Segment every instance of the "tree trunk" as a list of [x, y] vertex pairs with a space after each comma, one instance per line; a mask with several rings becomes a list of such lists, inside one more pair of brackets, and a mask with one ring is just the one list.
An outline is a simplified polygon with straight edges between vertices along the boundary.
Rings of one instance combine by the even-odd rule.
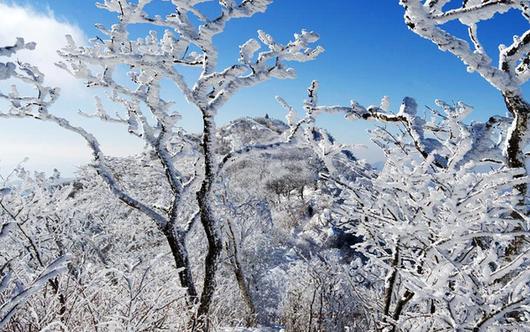
[[[415, 294], [407, 289], [401, 298], [400, 298], [395, 307], [393, 315], [393, 320], [396, 321], [398, 320], [406, 304], [413, 298], [414, 295]], [[396, 325], [393, 325], [392, 330], [390, 331], [395, 332], [396, 330]]]
[[399, 249], [400, 241], [397, 241], [393, 254], [392, 261], [391, 269], [389, 272], [385, 281], [384, 296], [384, 310], [383, 312], [385, 316], [390, 316], [390, 309], [392, 301], [393, 294], [398, 271], [399, 257]]
[[181, 285], [187, 289], [188, 298], [190, 304], [195, 302], [197, 299], [197, 293], [191, 270], [188, 253], [186, 248], [185, 243], [184, 237], [177, 235], [172, 227], [170, 227], [164, 231], [164, 235], [165, 235], [169, 245], [175, 261], [177, 269], [183, 268], [183, 270], [179, 272], [179, 277]]
[[[525, 137], [528, 133], [528, 118], [530, 114], [530, 106], [519, 94], [511, 92], [504, 92], [503, 95], [507, 108], [514, 118], [512, 125], [507, 138], [506, 153], [507, 163], [509, 167], [516, 168], [522, 168], [526, 170], [525, 174], [529, 174], [526, 168], [526, 158], [524, 153]], [[526, 182], [515, 186], [521, 197], [518, 205], [522, 212], [528, 215], [530, 211], [526, 207], [526, 200], [528, 192], [528, 185]], [[510, 256], [518, 254], [525, 238], [520, 236], [515, 238], [506, 250], [506, 254]], [[520, 215], [515, 212], [511, 216], [516, 219], [521, 219]]]
[[[528, 133], [528, 118], [530, 114], [530, 106], [519, 94], [512, 92], [504, 92], [503, 95], [507, 108], [514, 118], [512, 126], [507, 138], [506, 151], [507, 165], [512, 168], [525, 168], [525, 157], [524, 153], [525, 143], [524, 138]], [[522, 196], [522, 203], [524, 205], [527, 194], [528, 186], [527, 182], [522, 184], [516, 186], [516, 188]]]
[[213, 117], [208, 111], [203, 111], [203, 133], [202, 144], [204, 159], [204, 179], [197, 195], [197, 199], [200, 211], [200, 219], [208, 241], [208, 251], [205, 260], [205, 268], [203, 288], [197, 313], [197, 317], [199, 320], [199, 328], [207, 331], [208, 325], [207, 318], [212, 299], [216, 288], [216, 276], [219, 264], [219, 260], [222, 253], [222, 237], [215, 221], [210, 202], [210, 195], [212, 186], [215, 179], [215, 129], [215, 125]]
[[242, 266], [239, 259], [239, 255], [237, 247], [237, 243], [235, 235], [230, 221], [227, 222], [229, 233], [231, 251], [229, 254], [231, 258], [231, 262], [241, 295], [242, 298], [248, 310], [248, 317], [246, 321], [248, 327], [255, 327], [257, 323], [256, 308], [249, 289]]
[[396, 320], [400, 317], [394, 318], [391, 313], [391, 307], [393, 296], [394, 290], [396, 287], [396, 281], [398, 273], [398, 267], [400, 260], [400, 255], [399, 250], [400, 242], [401, 241], [397, 240], [392, 257], [391, 269], [388, 273], [386, 278], [385, 283], [383, 298], [384, 308], [383, 313], [384, 315], [382, 323], [378, 330], [382, 331], [387, 330], [390, 325], [393, 332], [394, 328], [394, 322], [389, 320], [390, 317]]

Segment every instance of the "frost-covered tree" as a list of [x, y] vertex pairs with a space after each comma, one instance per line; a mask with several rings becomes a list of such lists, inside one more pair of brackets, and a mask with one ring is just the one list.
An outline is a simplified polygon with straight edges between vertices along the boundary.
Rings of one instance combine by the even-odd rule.
[[[504, 150], [507, 166], [517, 168], [524, 167], [529, 154], [527, 150], [530, 138], [528, 120], [530, 113], [530, 105], [525, 99], [520, 88], [530, 79], [530, 30], [525, 31], [521, 36], [514, 36], [513, 42], [509, 45], [499, 45], [499, 61], [498, 65], [492, 63], [492, 58], [480, 42], [478, 26], [480, 22], [493, 19], [495, 15], [505, 13], [511, 10], [519, 10], [526, 20], [530, 20], [529, 1], [511, 0], [506, 1], [492, 0], [466, 0], [462, 1], [444, 0], [401, 0], [400, 4], [405, 8], [405, 21], [409, 28], [420, 36], [432, 41], [443, 51], [448, 51], [460, 59], [466, 65], [469, 72], [477, 72], [488, 82], [501, 92], [508, 110], [512, 117], [510, 127], [506, 134]], [[458, 37], [448, 32], [443, 26], [453, 21], [457, 21], [466, 26], [469, 34], [469, 41]], [[523, 183], [517, 186], [523, 194], [527, 192], [527, 184]], [[492, 122], [500, 119], [491, 119]]]
[[[222, 250], [222, 235], [211, 207], [211, 191], [217, 175], [219, 163], [216, 156], [215, 115], [238, 90], [272, 78], [294, 78], [294, 70], [285, 66], [285, 62], [292, 61], [302, 62], [312, 60], [324, 50], [319, 47], [311, 50], [310, 45], [319, 38], [315, 33], [304, 31], [295, 35], [295, 40], [282, 46], [261, 30], [258, 38], [267, 49], [257, 54], [262, 45], [256, 40], [252, 39], [241, 45], [239, 63], [226, 68], [217, 68], [218, 53], [212, 39], [224, 30], [227, 22], [236, 18], [248, 17], [266, 10], [271, 0], [219, 1], [220, 15], [212, 18], [202, 13], [197, 6], [209, 0], [173, 0], [174, 11], [164, 17], [158, 15], [150, 16], [145, 9], [154, 1], [105, 0], [99, 7], [118, 14], [118, 21], [110, 27], [96, 26], [109, 38], [92, 40], [91, 46], [76, 46], [72, 38], [68, 37], [68, 46], [59, 52], [66, 62], [58, 65], [86, 82], [87, 86], [108, 89], [110, 101], [124, 107], [124, 114], [111, 115], [105, 110], [104, 101], [98, 97], [95, 113], [87, 116], [125, 124], [129, 133], [143, 139], [148, 148], [164, 168], [166, 182], [172, 193], [166, 206], [154, 206], [143, 199], [132, 195], [118, 180], [102, 151], [96, 138], [84, 129], [73, 125], [65, 119], [47, 111], [58, 98], [58, 89], [44, 86], [43, 75], [32, 65], [12, 62], [2, 63], [0, 78], [19, 80], [34, 87], [38, 93], [33, 96], [21, 96], [15, 86], [11, 92], [0, 96], [10, 102], [10, 109], [0, 114], [4, 118], [28, 117], [55, 123], [65, 129], [78, 134], [86, 140], [93, 153], [93, 165], [115, 195], [124, 203], [148, 216], [165, 235], [173, 253], [183, 287], [187, 289], [190, 303], [195, 303], [199, 296], [191, 270], [186, 245], [186, 237], [194, 221], [200, 219], [208, 243], [203, 284], [197, 315], [201, 317], [207, 315], [215, 288], [217, 271]], [[176, 129], [175, 125], [180, 117], [172, 102], [163, 99], [160, 92], [162, 81], [167, 79], [172, 82], [187, 100], [201, 113], [203, 121], [203, 135], [197, 163], [202, 171], [185, 174], [174, 165], [179, 156], [179, 152], [189, 146]], [[197, 182], [199, 187], [196, 193], [198, 216], [183, 222], [180, 214], [185, 197], [196, 192]], [[162, 38], [153, 30], [144, 38], [133, 40], [128, 36], [131, 26], [146, 24], [158, 29], [165, 29]], [[35, 44], [26, 44], [20, 39], [14, 47], [2, 48], [0, 55], [8, 57], [21, 48], [34, 48]], [[179, 70], [184, 67], [197, 68], [199, 73], [193, 85], [189, 85], [184, 74]], [[124, 65], [129, 67], [128, 79], [116, 79], [120, 74], [119, 68]]]
[[[485, 162], [500, 165], [506, 164], [504, 160], [504, 143], [509, 136], [512, 128], [509, 119], [499, 116], [492, 116], [486, 123], [478, 122], [465, 123], [464, 121], [473, 108], [461, 102], [451, 105], [436, 99], [436, 103], [444, 112], [431, 109], [431, 116], [423, 117], [418, 114], [417, 104], [413, 98], [408, 97], [404, 98], [397, 113], [391, 111], [389, 97], [383, 97], [379, 105], [364, 106], [353, 100], [349, 106], [327, 106], [319, 105], [317, 96], [318, 82], [314, 81], [308, 90], [308, 98], [304, 105], [306, 115], [298, 124], [311, 124], [310, 128], [314, 128], [316, 117], [321, 113], [343, 113], [348, 120], [371, 120], [383, 125], [380, 129], [391, 135], [401, 135], [393, 141], [405, 149], [413, 149], [424, 158], [433, 157], [435, 165], [443, 168], [454, 167], [459, 168], [469, 162]], [[326, 138], [326, 135], [316, 135], [309, 133], [306, 135], [323, 157], [338, 154], [326, 150], [332, 147], [337, 150], [336, 144], [331, 144], [325, 139], [319, 139], [318, 144], [313, 137]], [[513, 217], [520, 218], [520, 213], [527, 214], [529, 210], [527, 202], [524, 197], [524, 189], [529, 181], [514, 181], [514, 186], [520, 193], [520, 201], [517, 205], [518, 212], [514, 212]], [[460, 150], [458, 158], [455, 158], [454, 153], [462, 143], [461, 136], [466, 137], [467, 149]], [[510, 251], [517, 251], [522, 238], [516, 238]], [[279, 98], [280, 103], [291, 112], [292, 108], [283, 99]], [[375, 138], [374, 142], [384, 150], [388, 147]], [[396, 128], [390, 129], [386, 128], [388, 124], [396, 124]], [[515, 178], [525, 174], [514, 173]], [[333, 169], [335, 165], [328, 165], [329, 169]], [[401, 138], [408, 137], [408, 141]]]
[[[59, 244], [48, 240], [53, 237], [56, 223], [50, 219], [54, 213], [52, 207], [48, 205], [51, 196], [55, 196], [47, 185], [53, 183], [59, 179], [57, 173], [48, 180], [42, 173], [32, 178], [20, 165], [8, 175], [0, 177], [0, 222], [1, 226], [0, 235], [1, 246], [0, 251], [1, 280], [0, 285], [0, 329], [10, 329], [23, 328], [21, 319], [18, 324], [11, 324], [11, 318], [24, 311], [28, 303], [38, 302], [39, 294], [43, 289], [48, 295], [49, 311], [47, 317], [38, 313], [34, 313], [36, 325], [26, 322], [27, 326], [35, 326], [56, 320], [64, 315], [66, 311], [66, 296], [60, 286], [60, 276], [66, 273], [66, 265], [71, 259], [62, 244], [55, 250], [49, 250], [50, 246], [54, 247]], [[12, 185], [15, 180], [19, 185]], [[49, 287], [52, 292], [46, 292]], [[41, 233], [40, 237], [35, 235]]]
[[[528, 255], [528, 247], [524, 246], [521, 254], [512, 259], [505, 254], [516, 236], [528, 237], [528, 232], [519, 229], [526, 229], [528, 221], [523, 218], [511, 218], [517, 197], [509, 193], [513, 185], [521, 182], [513, 176], [520, 174], [510, 169], [480, 171], [475, 168], [487, 166], [470, 162], [459, 168], [440, 168], [433, 164], [434, 157], [419, 160], [396, 145], [390, 151], [384, 170], [373, 184], [364, 190], [362, 185], [348, 183], [346, 189], [351, 211], [358, 221], [351, 231], [363, 237], [363, 242], [355, 247], [367, 257], [367, 263], [358, 262], [357, 266], [365, 280], [378, 294], [377, 306], [371, 308], [381, 326], [390, 326], [392, 330], [464, 329], [486, 331], [489, 327], [524, 326], [528, 319], [528, 262], [524, 257]], [[394, 140], [388, 136], [388, 143], [394, 145]]]
[[[104, 185], [90, 167], [83, 168], [74, 180], [64, 180], [57, 172], [50, 178], [41, 173], [32, 175], [21, 167], [1, 180], [2, 196], [0, 200], [0, 220], [3, 226], [2, 241], [0, 248], [0, 265], [2, 269], [2, 290], [0, 294], [2, 329], [7, 331], [26, 330], [65, 330], [88, 329], [150, 330], [166, 328], [184, 330], [190, 317], [185, 299], [186, 290], [180, 287], [177, 271], [166, 268], [174, 261], [169, 248], [162, 234], [148, 225], [145, 216], [120, 203], [111, 193], [104, 190]], [[136, 182], [139, 187], [145, 184]], [[149, 179], [148, 171], [144, 176]]]
[[[352, 233], [362, 237], [363, 241], [353, 246], [363, 256], [351, 265], [358, 272], [359, 284], [368, 300], [362, 302], [373, 315], [376, 327], [386, 331], [405, 330], [460, 330], [483, 331], [526, 326], [528, 319], [528, 243], [523, 241], [518, 255], [508, 254], [514, 238], [528, 238], [528, 218], [516, 207], [520, 197], [513, 188], [528, 181], [523, 169], [510, 168], [493, 163], [496, 147], [489, 124], [466, 124], [464, 120], [472, 108], [462, 103], [451, 105], [437, 101], [442, 110], [432, 110], [434, 116], [428, 121], [417, 116], [415, 102], [410, 98], [405, 99], [398, 113], [390, 113], [387, 98], [378, 106], [363, 107], [354, 101], [350, 107], [318, 105], [316, 81], [308, 88], [309, 95], [305, 103], [306, 137], [327, 166], [327, 171], [320, 175], [339, 193], [330, 211], [334, 218], [350, 225]], [[322, 112], [342, 112], [352, 119], [377, 119], [382, 122], [396, 122], [402, 124], [402, 131], [381, 126], [372, 131], [373, 140], [384, 150], [387, 158], [383, 170], [378, 175], [359, 171], [358, 165], [349, 164], [358, 177], [347, 179], [328, 157], [336, 154], [342, 147], [322, 136], [314, 126], [315, 116]], [[290, 108], [282, 99], [282, 105]]]

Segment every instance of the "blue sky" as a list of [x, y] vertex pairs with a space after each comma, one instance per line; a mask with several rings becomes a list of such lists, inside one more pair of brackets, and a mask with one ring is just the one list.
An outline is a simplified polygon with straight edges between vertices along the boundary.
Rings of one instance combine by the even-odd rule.
[[[265, 14], [259, 14], [249, 19], [240, 19], [230, 22], [225, 32], [215, 40], [221, 52], [220, 65], [229, 65], [238, 59], [238, 46], [248, 39], [256, 36], [256, 30], [263, 29], [281, 42], [289, 41], [294, 33], [302, 29], [313, 30], [321, 35], [320, 44], [327, 50], [317, 61], [301, 64], [293, 64], [298, 73], [298, 79], [290, 81], [274, 80], [240, 93], [219, 113], [220, 123], [245, 115], [255, 116], [267, 113], [274, 117], [283, 118], [285, 113], [276, 103], [274, 96], [281, 95], [293, 105], [300, 107], [305, 96], [305, 90], [313, 78], [321, 82], [320, 99], [322, 104], [348, 104], [352, 98], [366, 105], [378, 103], [383, 95], [390, 96], [395, 110], [404, 96], [411, 96], [417, 99], [419, 105], [433, 106], [434, 99], [439, 98], [450, 102], [461, 100], [476, 108], [473, 119], [483, 120], [492, 114], [505, 114], [505, 109], [500, 94], [477, 74], [468, 74], [463, 64], [450, 54], [441, 52], [429, 41], [422, 39], [407, 29], [403, 21], [403, 10], [395, 0], [276, 0]], [[102, 34], [93, 27], [96, 22], [110, 25], [114, 20], [114, 16], [95, 7], [94, 2], [89, 0], [66, 1], [62, 0], [22, 0], [9, 3], [32, 8], [43, 15], [53, 14], [55, 20], [79, 27], [88, 38]], [[479, 26], [485, 46], [492, 54], [496, 54], [497, 45], [501, 43], [510, 44], [513, 34], [522, 34], [529, 26], [517, 12], [511, 12]], [[341, 141], [347, 143], [370, 144], [365, 130], [373, 124], [347, 122], [339, 116], [324, 116], [319, 122]], [[115, 135], [115, 128], [90, 124], [95, 131], [103, 136], [103, 140], [129, 146], [133, 142]], [[182, 125], [193, 130], [198, 129], [198, 116], [192, 109], [184, 107], [184, 119]], [[380, 158], [380, 154], [371, 147], [369, 151], [360, 152], [371, 161]], [[56, 162], [68, 171], [76, 161], [65, 158]], [[464, 33], [463, 28], [456, 23], [446, 27], [453, 33]], [[38, 126], [32, 125], [23, 135], [33, 135]], [[63, 140], [50, 131], [49, 140]], [[5, 161], [10, 156], [1, 156]]]

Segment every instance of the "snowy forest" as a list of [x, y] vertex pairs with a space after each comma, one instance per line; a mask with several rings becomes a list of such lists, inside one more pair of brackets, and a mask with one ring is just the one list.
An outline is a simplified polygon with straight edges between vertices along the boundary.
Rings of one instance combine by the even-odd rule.
[[[214, 43], [234, 20], [250, 20], [257, 14], [265, 14], [273, 0], [171, 0], [172, 12], [155, 13], [160, 0], [102, 0], [94, 5], [114, 16], [112, 25], [93, 23], [101, 33], [85, 44], [66, 34], [56, 65], [97, 95], [90, 110], [79, 111], [84, 119], [117, 124], [140, 143], [143, 152], [125, 157], [106, 152], [96, 134], [82, 123], [52, 110], [64, 100], [60, 88], [50, 84], [37, 65], [18, 60], [19, 53], [39, 52], [39, 41], [16, 36], [0, 47], [0, 123], [25, 118], [76, 135], [88, 145], [92, 159], [72, 176], [26, 169], [24, 161], [0, 176], [0, 331], [493, 331], [530, 331], [530, 203], [528, 172], [530, 168], [530, 105], [522, 90], [530, 75], [530, 28], [494, 54], [482, 45], [479, 25], [507, 12], [516, 12], [530, 24], [530, 0], [384, 0], [399, 3], [403, 18], [401, 23], [415, 39], [438, 48], [439, 57], [450, 55], [461, 62], [461, 69], [492, 85], [506, 104], [485, 122], [469, 118], [477, 110], [464, 102], [437, 100], [425, 108], [408, 96], [395, 105], [385, 96], [368, 106], [356, 101], [343, 105], [321, 103], [318, 96], [329, 88], [313, 80], [297, 95], [273, 96], [284, 111], [284, 118], [246, 116], [221, 125], [218, 118], [234, 95], [269, 80], [295, 79], [297, 67], [311, 65], [324, 52], [318, 31], [298, 30], [289, 41], [280, 41], [262, 30], [239, 47], [239, 58], [226, 66], [218, 60], [225, 51]], [[338, 113], [344, 122], [370, 122], [372, 127], [366, 134], [385, 157], [381, 165], [373, 165], [356, 155], [355, 149], [318, 125], [319, 116]], [[181, 127], [181, 109], [161, 91], [167, 86], [201, 115], [200, 133]], [[460, 25], [466, 32], [465, 37], [451, 33], [446, 24]], [[143, 38], [132, 38], [139, 26], [146, 29]], [[203, 11], [204, 5], [215, 7], [214, 11]]]

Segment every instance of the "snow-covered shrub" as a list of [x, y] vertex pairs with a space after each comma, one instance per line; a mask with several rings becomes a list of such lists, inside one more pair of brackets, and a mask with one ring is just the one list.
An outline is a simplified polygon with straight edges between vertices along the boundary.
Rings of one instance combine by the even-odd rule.
[[[352, 228], [353, 233], [363, 237], [363, 241], [354, 247], [368, 259], [366, 263], [358, 261], [356, 266], [366, 282], [378, 291], [377, 305], [371, 308], [382, 326], [407, 330], [478, 328], [485, 330], [490, 326], [527, 324], [529, 316], [525, 306], [528, 302], [528, 261], [524, 258], [528, 252], [527, 246], [521, 255], [512, 259], [505, 253], [516, 236], [527, 235], [528, 220], [511, 217], [517, 197], [510, 192], [521, 179], [513, 177], [521, 173], [511, 169], [483, 170], [487, 166], [470, 162], [459, 168], [441, 168], [433, 164], [433, 158], [418, 161], [393, 149], [380, 176], [367, 191], [355, 186], [355, 196], [350, 193], [351, 213], [359, 220]], [[522, 310], [522, 316], [512, 320], [508, 314]]]
[[[351, 264], [368, 299], [360, 301], [373, 316], [377, 328], [385, 330], [490, 330], [526, 326], [529, 319], [528, 242], [520, 242], [520, 253], [514, 256], [510, 249], [515, 238], [527, 239], [530, 224], [525, 209], [521, 210], [518, 185], [528, 182], [524, 169], [512, 168], [499, 164], [496, 158], [501, 152], [497, 138], [503, 135], [503, 127], [494, 122], [467, 124], [464, 119], [473, 109], [462, 103], [451, 105], [437, 100], [440, 110], [432, 110], [432, 117], [428, 119], [419, 117], [414, 99], [405, 98], [398, 113], [390, 113], [388, 102], [366, 108], [353, 101], [351, 106], [318, 106], [316, 81], [309, 87], [309, 97], [304, 104], [307, 115], [299, 122], [305, 124], [306, 139], [328, 167], [321, 175], [338, 194], [330, 211], [332, 218], [350, 226], [351, 232], [363, 239], [352, 247], [362, 255]], [[383, 149], [387, 158], [383, 169], [378, 175], [351, 162], [351, 173], [360, 175], [352, 179], [342, 175], [343, 168], [337, 169], [331, 159], [342, 147], [329, 140], [314, 126], [315, 116], [323, 112], [342, 112], [351, 120], [373, 119], [382, 123], [397, 123], [398, 130], [381, 126], [372, 131], [372, 139]]]
[[2, 244], [0, 251], [0, 263], [2, 267], [2, 289], [0, 295], [2, 326], [5, 330], [90, 329], [148, 330], [167, 328], [184, 329], [188, 321], [185, 291], [179, 286], [177, 271], [168, 267], [174, 262], [160, 232], [153, 234], [139, 215], [119, 203], [110, 193], [102, 195], [103, 184], [94, 181], [94, 175], [90, 171], [73, 180], [61, 179], [58, 173], [49, 178], [42, 174], [31, 175], [19, 167], [4, 185], [3, 194], [1, 198]]
[[[520, 255], [513, 257], [508, 252], [515, 237], [528, 237], [529, 220], [522, 211], [517, 211], [517, 203], [520, 198], [514, 188], [527, 181], [523, 170], [498, 166], [485, 157], [492, 141], [484, 138], [484, 124], [464, 124], [464, 119], [471, 109], [462, 103], [452, 106], [438, 101], [442, 109], [435, 117], [441, 118], [411, 131], [394, 134], [382, 127], [373, 130], [373, 138], [385, 151], [387, 158], [383, 169], [377, 178], [367, 183], [362, 179], [355, 181], [341, 181], [341, 175], [331, 172], [325, 176], [343, 190], [340, 200], [343, 212], [336, 210], [337, 214], [358, 220], [351, 225], [351, 232], [364, 239], [353, 247], [367, 258], [366, 262], [359, 259], [352, 266], [357, 268], [364, 284], [377, 294], [369, 309], [375, 316], [379, 328], [391, 330], [409, 330], [456, 329], [485, 330], [527, 325], [530, 317], [527, 307], [530, 289], [528, 283], [528, 245], [524, 244]], [[406, 103], [400, 114], [413, 116]]]
[[[32, 177], [19, 165], [14, 171], [2, 178], [0, 200], [0, 329], [23, 330], [29, 327], [40, 329], [51, 323], [56, 322], [66, 313], [66, 302], [69, 296], [64, 292], [61, 281], [71, 258], [60, 239], [66, 228], [64, 224], [71, 214], [60, 202], [65, 199], [65, 192], [59, 193], [53, 186], [62, 186], [57, 173], [51, 178], [46, 178], [43, 173]], [[55, 200], [59, 204], [49, 204]]]
[[369, 325], [370, 314], [363, 311], [363, 307], [359, 305], [360, 300], [357, 292], [361, 290], [348, 272], [348, 265], [340, 262], [340, 256], [334, 251], [325, 256], [317, 255], [306, 260], [301, 260], [292, 264], [288, 272], [292, 277], [288, 281], [281, 308], [281, 322], [287, 331], [353, 331], [362, 330]]

